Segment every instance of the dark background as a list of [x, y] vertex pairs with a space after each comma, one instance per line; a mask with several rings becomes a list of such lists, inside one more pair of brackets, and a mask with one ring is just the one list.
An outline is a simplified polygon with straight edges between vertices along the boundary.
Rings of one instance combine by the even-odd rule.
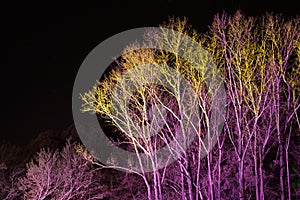
[[88, 4], [48, 4], [44, 3], [34, 4], [22, 3], [24, 4], [13, 3], [1, 7], [1, 32], [2, 38], [1, 47], [4, 58], [1, 63], [1, 111], [0, 142], [8, 142], [22, 144], [27, 143], [40, 132], [50, 129], [60, 131], [66, 128], [73, 123], [71, 106], [72, 102], [72, 89], [76, 74], [82, 62], [91, 50], [104, 40], [113, 35], [126, 30], [139, 27], [156, 26], [167, 20], [169, 16], [181, 17], [186, 16], [191, 24], [201, 32], [206, 31], [213, 19], [213, 15], [225, 11], [233, 14], [237, 9], [241, 9], [246, 15], [260, 16], [266, 12], [282, 13], [285, 17], [294, 16], [299, 13], [300, 8], [297, 4], [286, 1], [256, 1], [208, 0], [198, 3], [188, 0], [178, 1], [174, 0], [140, 1], [112, 1], [108, 3]]

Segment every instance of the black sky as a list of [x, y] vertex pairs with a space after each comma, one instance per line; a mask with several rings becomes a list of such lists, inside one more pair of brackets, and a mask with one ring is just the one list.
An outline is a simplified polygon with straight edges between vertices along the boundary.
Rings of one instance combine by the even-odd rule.
[[50, 129], [57, 130], [63, 130], [73, 123], [71, 105], [72, 89], [76, 74], [83, 60], [92, 49], [104, 40], [113, 35], [132, 28], [152, 26], [156, 26], [166, 20], [171, 16], [181, 17], [186, 16], [194, 27], [201, 31], [205, 31], [213, 19], [213, 15], [224, 10], [232, 14], [239, 7], [246, 15], [261, 15], [266, 11], [278, 13], [283, 13], [284, 16], [294, 16], [299, 13], [300, 9], [297, 4], [284, 1], [280, 2], [252, 1], [212, 0], [197, 4], [192, 1], [161, 0], [153, 1], [124, 1], [113, 1], [109, 3], [83, 5], [37, 4], [13, 4], [6, 6], [2, 6], [1, 19], [2, 45], [2, 54], [4, 58], [1, 67], [1, 86], [2, 90], [1, 99], [2, 122], [0, 128], [0, 142], [6, 141], [14, 143], [26, 143], [40, 132]]

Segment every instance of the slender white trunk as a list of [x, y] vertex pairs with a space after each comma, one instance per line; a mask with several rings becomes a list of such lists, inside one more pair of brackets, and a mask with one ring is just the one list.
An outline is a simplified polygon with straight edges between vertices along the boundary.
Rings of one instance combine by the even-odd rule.
[[201, 167], [200, 169], [201, 163], [201, 149], [202, 151], [201, 145], [202, 147], [201, 142], [201, 138], [199, 137], [198, 153], [197, 167], [196, 182], [196, 200], [199, 200], [199, 198], [202, 200], [203, 198], [200, 188], [200, 171]]
[[208, 180], [209, 184], [208, 189], [208, 199], [213, 200], [214, 200], [213, 182], [212, 177], [211, 162], [211, 153], [208, 153], [207, 161], [208, 167]]
[[239, 186], [239, 198], [240, 200], [244, 200], [244, 161], [241, 157], [239, 160], [239, 174], [238, 178]]
[[287, 185], [288, 199], [290, 200], [291, 198], [291, 190], [290, 177], [289, 162], [289, 156], [288, 152], [289, 146], [287, 146], [285, 150], [286, 164], [286, 169], [287, 177], [286, 175], [287, 179]]
[[181, 170], [181, 195], [183, 200], [186, 199], [185, 185], [184, 170], [182, 165], [180, 166]]
[[279, 84], [280, 82], [277, 78], [276, 91], [276, 98], [275, 103], [276, 101], [276, 109], [277, 107], [276, 114], [276, 120], [277, 136], [279, 148], [279, 161], [280, 183], [280, 199], [283, 200], [285, 199], [284, 180], [284, 156], [282, 140], [280, 125], [280, 88]]
[[155, 200], [159, 200], [158, 187], [157, 179], [158, 181], [157, 176], [157, 175], [155, 171], [153, 173], [153, 181], [154, 185], [153, 183], [154, 187], [153, 185], [154, 189]]
[[255, 179], [255, 189], [256, 199], [259, 199], [259, 178], [258, 169], [257, 160], [258, 162], [257, 155], [257, 137], [255, 132], [254, 141], [254, 150], [253, 155], [254, 161], [253, 159], [254, 163], [254, 167]]
[[[284, 185], [284, 163], [282, 142], [280, 142], [279, 145], [279, 154], [280, 158], [278, 159], [280, 159], [279, 163], [280, 171], [280, 192], [281, 200], [284, 200], [285, 198], [284, 192], [285, 194]], [[280, 136], [278, 136], [278, 139], [280, 139]]]
[[157, 173], [158, 181], [157, 179], [158, 184], [158, 188], [159, 198], [161, 200], [163, 199], [162, 196], [161, 180], [161, 177], [158, 170]]
[[261, 198], [258, 198], [263, 200], [264, 198], [264, 181], [263, 168], [263, 164], [264, 150], [261, 150], [261, 153], [259, 150], [259, 168], [260, 184], [260, 195], [259, 197]]
[[217, 199], [220, 200], [221, 200], [221, 169], [222, 153], [222, 145], [220, 144], [219, 137], [217, 143], [218, 141], [218, 180], [217, 191], [218, 189], [217, 194]]
[[259, 198], [260, 192], [260, 187], [259, 185], [260, 181], [259, 179], [261, 178], [259, 173], [258, 172], [257, 158], [256, 153], [255, 151], [254, 161], [254, 165], [255, 181], [255, 189], [256, 199], [261, 199]]
[[190, 200], [194, 200], [193, 190], [191, 178], [190, 173], [189, 176], [187, 178], [188, 189], [189, 197]]
[[147, 194], [148, 200], [152, 200], [151, 195], [151, 187], [148, 181], [147, 176], [145, 176], [143, 177], [144, 181], [144, 182], [147, 188]]

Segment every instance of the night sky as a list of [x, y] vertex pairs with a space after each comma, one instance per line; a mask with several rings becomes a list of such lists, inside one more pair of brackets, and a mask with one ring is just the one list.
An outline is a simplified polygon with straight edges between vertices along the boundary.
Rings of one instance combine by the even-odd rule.
[[72, 107], [72, 89], [76, 74], [82, 62], [91, 50], [104, 40], [113, 35], [129, 29], [140, 27], [156, 26], [167, 20], [169, 16], [181, 17], [186, 16], [191, 24], [200, 31], [206, 31], [208, 25], [212, 23], [214, 13], [225, 11], [231, 13], [239, 8], [247, 15], [260, 15], [267, 11], [277, 13], [281, 13], [285, 16], [294, 16], [300, 14], [298, 4], [283, 1], [279, 2], [269, 1], [262, 4], [258, 1], [232, 1], [210, 0], [198, 5], [189, 0], [179, 1], [172, 0], [142, 1], [124, 1], [120, 4], [117, 0], [111, 3], [83, 5], [59, 5], [35, 4], [29, 5], [24, 3], [20, 5], [16, 3], [1, 7], [1, 24], [2, 40], [1, 45], [3, 58], [1, 66], [1, 111], [0, 142], [26, 143], [39, 133], [50, 129], [58, 131], [64, 130], [73, 123], [71, 105]]

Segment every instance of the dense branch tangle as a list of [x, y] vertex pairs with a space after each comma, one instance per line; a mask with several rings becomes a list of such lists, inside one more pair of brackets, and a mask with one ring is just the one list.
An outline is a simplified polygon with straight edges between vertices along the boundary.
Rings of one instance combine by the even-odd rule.
[[[121, 59], [116, 60], [118, 68], [111, 71], [107, 78], [98, 83], [92, 90], [81, 96], [84, 103], [83, 107], [83, 111], [89, 111], [100, 114], [104, 117], [108, 119], [129, 138], [131, 149], [137, 153], [144, 153], [148, 155], [148, 165], [153, 173], [153, 180], [157, 187], [154, 190], [156, 198], [161, 198], [161, 189], [158, 183], [162, 184], [163, 180], [159, 178], [158, 167], [157, 163], [162, 162], [156, 156], [156, 152], [162, 147], [166, 146], [169, 150], [170, 156], [179, 157], [181, 172], [182, 170], [182, 195], [189, 196], [190, 199], [194, 199], [192, 180], [188, 165], [189, 161], [186, 151], [188, 145], [194, 137], [198, 138], [199, 147], [203, 144], [203, 132], [207, 131], [210, 124], [209, 117], [211, 108], [211, 93], [213, 92], [208, 90], [209, 86], [205, 86], [205, 78], [209, 78], [213, 75], [214, 71], [208, 72], [205, 68], [210, 59], [208, 56], [200, 52], [197, 54], [197, 58], [192, 58], [195, 52], [188, 52], [193, 50], [188, 43], [181, 37], [170, 37], [167, 33], [163, 32], [155, 32], [150, 30], [146, 35], [146, 42], [159, 42], [158, 46], [162, 49], [168, 45], [169, 52], [157, 49], [143, 48], [143, 45], [135, 43], [130, 45], [125, 49]], [[198, 39], [199, 35], [187, 25], [186, 20], [183, 21], [171, 19], [169, 24], [164, 24], [162, 27], [188, 35], [194, 40]], [[197, 67], [177, 54], [182, 51], [187, 59], [197, 60]], [[169, 141], [173, 141], [175, 145], [169, 145]], [[141, 160], [140, 165], [141, 168], [145, 167]], [[111, 106], [116, 104], [118, 109], [115, 109]], [[155, 77], [155, 79], [149, 81], [149, 77]], [[197, 116], [200, 110], [202, 114]], [[208, 151], [205, 147], [202, 151]], [[191, 87], [186, 87], [186, 83]], [[141, 50], [132, 50], [137, 48]], [[202, 71], [198, 71], [199, 67]], [[162, 173], [162, 177], [166, 176]]]
[[[293, 193], [297, 188], [293, 182], [298, 181], [297, 176], [291, 174], [291, 170], [300, 169], [289, 161], [300, 159], [298, 154], [291, 157], [291, 145], [295, 145], [291, 138], [296, 138], [300, 131], [299, 113], [300, 101], [299, 93], [300, 89], [300, 21], [298, 17], [287, 21], [282, 16], [267, 14], [260, 18], [245, 17], [240, 11], [232, 16], [226, 14], [216, 15], [208, 34], [199, 34], [188, 25], [186, 19], [180, 20], [170, 19], [163, 27], [188, 35], [194, 40], [200, 43], [210, 54], [212, 59], [220, 71], [226, 88], [227, 100], [227, 111], [224, 132], [218, 139], [217, 146], [210, 152], [208, 147], [204, 145], [202, 134], [209, 132], [210, 118], [213, 98], [210, 85], [206, 85], [208, 79], [216, 74], [216, 71], [209, 71], [205, 68], [211, 60], [206, 54], [198, 53], [195, 59], [192, 46], [180, 37], [170, 37], [162, 31], [158, 33], [149, 31], [146, 35], [149, 43], [158, 41], [161, 48], [168, 46], [169, 52], [151, 49], [142, 49], [138, 51], [130, 51], [134, 46], [142, 47], [142, 44], [133, 44], [127, 48], [118, 64], [120, 68], [112, 71], [107, 79], [96, 85], [94, 89], [81, 96], [84, 101], [83, 110], [99, 113], [108, 118], [119, 127], [127, 127], [120, 131], [130, 138], [131, 144], [137, 153], [143, 152], [149, 155], [149, 166], [153, 171], [151, 178], [156, 188], [154, 192], [157, 199], [161, 198], [161, 186], [168, 181], [168, 174], [172, 174], [179, 184], [172, 183], [172, 190], [182, 198], [195, 199], [213, 199], [232, 198], [247, 199], [252, 198], [261, 199], [268, 198], [293, 199]], [[134, 79], [127, 80], [134, 85], [139, 85], [151, 71], [139, 70], [141, 66], [151, 66], [160, 68], [161, 75], [155, 84], [149, 83], [135, 89], [134, 95], [130, 94], [130, 110], [126, 106], [126, 100], [114, 97], [113, 89], [127, 71], [132, 72]], [[161, 173], [157, 173], [157, 164], [160, 160], [154, 156], [158, 149], [164, 146], [169, 147], [170, 155], [179, 156], [175, 165], [170, 167], [180, 171], [179, 176], [165, 169]], [[187, 143], [180, 143], [176, 146], [168, 146], [169, 142], [178, 140], [178, 131], [185, 140], [193, 133], [197, 135], [196, 139], [190, 146], [189, 150], [185, 151]], [[187, 79], [196, 95], [187, 97], [192, 101], [184, 107], [182, 103], [189, 91], [180, 87], [183, 79]], [[116, 99], [125, 115], [113, 115], [111, 99]], [[200, 111], [196, 121], [191, 120], [193, 115], [195, 104]], [[165, 76], [170, 72], [162, 66], [167, 66], [177, 71], [175, 76]], [[230, 184], [230, 190], [233, 196], [227, 196], [223, 194], [226, 189], [226, 184]], [[131, 89], [124, 86], [127, 84], [119, 84], [120, 89], [126, 94]], [[183, 124], [184, 118], [191, 124], [187, 130]], [[182, 51], [188, 59], [184, 60], [177, 53]], [[275, 171], [279, 174], [275, 178], [270, 171]], [[228, 168], [232, 171], [238, 174], [228, 174]], [[152, 133], [156, 133], [156, 137], [150, 137]], [[146, 179], [146, 184], [150, 183], [150, 179]], [[150, 197], [154, 193], [149, 189]], [[191, 61], [198, 60], [195, 65]], [[205, 153], [205, 159], [201, 160]], [[196, 72], [200, 68], [200, 73]], [[154, 143], [159, 141], [159, 145]]]
[[[266, 183], [263, 163], [267, 154], [273, 147], [274, 142], [278, 143], [280, 180], [280, 198], [284, 199], [286, 194], [291, 200], [291, 190], [289, 177], [288, 148], [290, 139], [292, 132], [286, 128], [291, 126], [291, 119], [296, 119], [294, 116], [299, 107], [299, 86], [294, 85], [299, 83], [299, 65], [295, 64], [296, 58], [293, 54], [299, 55], [299, 18], [288, 20], [283, 19], [281, 16], [274, 16], [268, 13], [260, 19], [247, 18], [238, 11], [234, 16], [222, 15], [217, 15], [211, 28], [211, 35], [208, 39], [207, 46], [215, 61], [221, 68], [226, 85], [230, 105], [229, 110], [232, 114], [227, 117], [226, 130], [234, 148], [238, 162], [239, 184], [239, 195], [240, 199], [244, 199], [247, 195], [246, 193], [244, 169], [246, 162], [252, 162], [247, 159], [250, 148], [253, 159], [255, 181], [250, 181], [255, 183], [255, 191], [256, 199], [264, 199]], [[287, 182], [287, 187], [284, 183], [285, 168], [286, 168]], [[286, 154], [284, 159], [284, 148]]]

